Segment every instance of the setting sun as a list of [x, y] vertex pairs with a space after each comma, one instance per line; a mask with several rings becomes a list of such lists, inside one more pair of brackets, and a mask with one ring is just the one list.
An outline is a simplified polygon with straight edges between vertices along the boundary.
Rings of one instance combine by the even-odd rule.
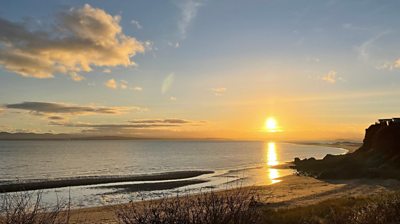
[[277, 122], [275, 118], [271, 117], [270, 117], [266, 119], [265, 124], [265, 129], [269, 132], [276, 132], [277, 130]]

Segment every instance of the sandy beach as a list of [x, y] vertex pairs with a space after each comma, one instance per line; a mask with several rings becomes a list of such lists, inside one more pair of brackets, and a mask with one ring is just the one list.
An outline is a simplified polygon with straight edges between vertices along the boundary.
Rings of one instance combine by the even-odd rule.
[[[299, 206], [304, 206], [317, 203], [328, 199], [344, 197], [353, 197], [370, 195], [394, 191], [400, 189], [400, 181], [394, 180], [375, 180], [367, 179], [345, 180], [336, 180], [332, 181], [326, 180], [319, 180], [310, 177], [290, 175], [285, 177], [281, 178], [281, 182], [275, 184], [263, 186], [256, 186], [252, 187], [260, 198], [261, 202], [275, 208], [287, 208]], [[115, 223], [114, 218], [114, 211], [117, 206], [109, 206], [79, 209], [71, 211], [71, 216], [73, 223]]]

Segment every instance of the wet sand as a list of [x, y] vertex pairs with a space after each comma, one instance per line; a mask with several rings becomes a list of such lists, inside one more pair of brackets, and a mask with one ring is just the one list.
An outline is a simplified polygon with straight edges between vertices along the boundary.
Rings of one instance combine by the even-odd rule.
[[186, 186], [208, 182], [207, 180], [193, 179], [195, 180], [170, 181], [162, 182], [151, 183], [129, 184], [118, 185], [97, 187], [95, 188], [98, 188], [116, 189], [117, 190], [113, 192], [113, 194], [120, 193], [130, 193], [137, 192], [150, 191], [163, 190], [167, 190]]
[[[262, 203], [267, 204], [275, 208], [284, 208], [300, 206], [304, 206], [317, 203], [328, 199], [344, 197], [355, 197], [394, 191], [400, 189], [400, 181], [394, 180], [363, 179], [349, 180], [337, 180], [333, 181], [327, 180], [319, 180], [309, 177], [292, 175], [281, 178], [281, 182], [272, 185], [260, 186], [256, 186], [252, 187], [259, 196]], [[90, 208], [79, 209], [71, 211], [73, 223], [115, 223], [114, 216], [114, 212], [118, 205], [114, 206], [109, 206]], [[139, 204], [144, 202], [137, 202]]]
[[124, 182], [137, 181], [155, 181], [176, 180], [196, 177], [201, 175], [215, 173], [212, 171], [177, 171], [175, 172], [161, 173], [157, 174], [145, 175], [119, 176], [112, 176], [100, 177], [96, 176], [88, 177], [83, 177], [71, 179], [65, 178], [66, 179], [48, 180], [32, 180], [16, 183], [6, 183], [0, 184], [0, 192], [5, 193], [10, 192], [14, 192], [32, 190], [36, 190], [65, 187], [90, 185], [112, 183]]

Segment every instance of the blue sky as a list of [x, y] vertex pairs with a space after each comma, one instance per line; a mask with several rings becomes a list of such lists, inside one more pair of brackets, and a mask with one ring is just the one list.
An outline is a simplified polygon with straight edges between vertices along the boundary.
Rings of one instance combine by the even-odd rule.
[[[400, 1], [266, 1], [187, 0], [165, 1], [58, 1], [1, 1], [0, 10], [1, 26], [19, 25], [17, 29], [29, 31], [29, 38], [20, 40], [17, 34], [0, 33], [0, 46], [4, 53], [0, 57], [0, 128], [5, 131], [20, 131], [86, 133], [181, 137], [219, 137], [247, 139], [263, 139], [266, 135], [262, 128], [266, 117], [275, 116], [284, 131], [275, 137], [287, 139], [304, 138], [360, 138], [365, 127], [379, 117], [398, 116], [400, 69], [399, 17]], [[104, 32], [89, 29], [100, 36], [87, 36], [89, 27], [77, 27], [70, 15], [104, 22]], [[83, 42], [88, 38], [95, 43], [106, 39], [111, 42], [104, 48], [110, 51], [110, 57], [98, 48], [86, 46], [86, 51], [64, 48], [62, 43], [75, 44]], [[50, 103], [54, 106], [92, 107], [91, 113], [86, 110], [73, 112], [45, 111], [42, 107], [48, 104], [23, 104], [23, 102]], [[15, 54], [31, 56], [37, 54], [42, 58], [51, 55], [42, 67], [22, 64], [14, 58]], [[158, 126], [125, 126], [135, 120], [158, 121]], [[91, 70], [71, 64], [75, 56], [87, 61]], [[118, 112], [107, 114], [94, 112], [101, 107], [117, 108]], [[163, 119], [178, 119], [186, 122], [169, 126]], [[114, 38], [107, 36], [110, 30], [119, 28]], [[46, 37], [35, 42], [35, 37], [44, 33]], [[49, 117], [64, 117], [56, 122]], [[128, 57], [131, 65], [124, 64]]]

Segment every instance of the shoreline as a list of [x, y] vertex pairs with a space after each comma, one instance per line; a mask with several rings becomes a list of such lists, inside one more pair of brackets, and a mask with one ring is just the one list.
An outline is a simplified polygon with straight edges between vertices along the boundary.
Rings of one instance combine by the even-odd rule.
[[348, 151], [346, 152], [348, 153], [352, 153], [356, 151], [357, 149], [361, 147], [363, 143], [361, 142], [334, 142], [330, 143], [314, 142], [290, 142], [291, 144], [308, 145], [319, 146], [323, 146], [335, 148], [340, 148]]

